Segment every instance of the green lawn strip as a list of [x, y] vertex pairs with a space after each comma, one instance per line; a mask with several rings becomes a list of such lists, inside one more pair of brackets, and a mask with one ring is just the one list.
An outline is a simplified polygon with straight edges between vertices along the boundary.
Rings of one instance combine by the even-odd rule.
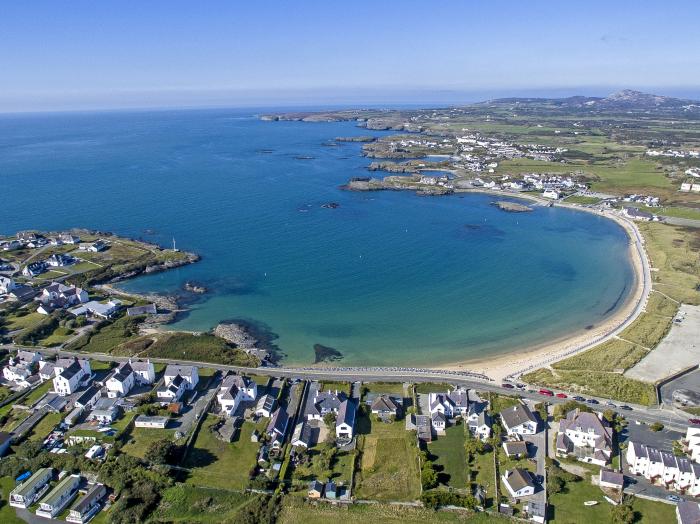
[[31, 391], [27, 396], [22, 399], [20, 403], [25, 406], [31, 406], [35, 403], [48, 392], [52, 388], [53, 384], [52, 380], [48, 380], [43, 383]]
[[4, 524], [22, 524], [25, 522], [16, 516], [15, 508], [11, 507], [8, 502], [10, 493], [16, 486], [16, 484], [12, 478], [8, 477], [0, 477], [0, 490], [2, 494], [2, 499], [0, 502], [0, 521]]
[[178, 522], [211, 524], [223, 522], [237, 522], [237, 516], [239, 511], [248, 504], [256, 502], [257, 497], [253, 495], [211, 488], [194, 486], [186, 484], [178, 484], [164, 491], [158, 507], [148, 521], [156, 523], [173, 523]]
[[493, 413], [499, 413], [505, 409], [521, 404], [520, 400], [516, 396], [501, 395], [493, 393], [490, 396], [490, 408]]
[[589, 205], [598, 203], [601, 199], [596, 197], [592, 197], [581, 195], [573, 195], [564, 199], [564, 202], [585, 205]]
[[649, 405], [656, 403], [656, 395], [654, 385], [629, 378], [616, 373], [598, 372], [589, 370], [555, 370], [556, 376], [549, 368], [542, 368], [521, 376], [528, 383], [574, 392], [609, 398], [625, 402]]
[[241, 350], [233, 348], [222, 339], [209, 334], [194, 335], [187, 333], [173, 333], [161, 336], [140, 355], [146, 357], [178, 359], [234, 365], [251, 366], [255, 367], [259, 365], [259, 360]]
[[244, 489], [248, 483], [250, 470], [256, 465], [256, 460], [259, 444], [251, 441], [250, 437], [255, 427], [253, 423], [245, 421], [240, 430], [237, 439], [231, 443], [221, 441], [214, 434], [212, 427], [220, 420], [216, 416], [208, 414], [200, 429], [193, 446], [182, 465], [187, 468], [191, 468], [190, 475], [187, 481], [190, 485], [204, 486], [229, 489]]
[[376, 422], [363, 413], [358, 417], [357, 426], [359, 434], [358, 441], [360, 467], [356, 470], [355, 485], [355, 496], [360, 499], [393, 500], [416, 500], [420, 495], [420, 481], [417, 456], [417, 447], [414, 433], [405, 430], [405, 422], [401, 420], [392, 423]]
[[444, 383], [418, 382], [415, 385], [415, 392], [418, 394], [427, 394], [431, 392], [445, 392], [454, 388], [448, 384]]
[[639, 206], [639, 209], [656, 215], [693, 220], [700, 220], [700, 210], [693, 208], [681, 206], [671, 206], [655, 207]]
[[445, 435], [439, 435], [437, 439], [428, 444], [428, 450], [430, 457], [438, 471], [438, 477], [441, 484], [454, 488], [462, 489], [466, 489], [469, 482], [466, 459], [466, 453], [464, 448], [465, 440], [464, 428], [463, 424], [457, 424], [446, 429]]
[[318, 446], [308, 451], [310, 462], [297, 467], [289, 466], [293, 468], [291, 478], [297, 486], [305, 486], [312, 480], [319, 480], [323, 482], [331, 480], [340, 485], [348, 486], [351, 480], [352, 466], [355, 456], [354, 451], [337, 451], [333, 460], [329, 465], [329, 469], [322, 469], [321, 465], [321, 451]]
[[349, 396], [351, 389], [351, 384], [348, 382], [340, 382], [324, 381], [319, 384], [319, 391], [329, 391], [327, 390], [343, 392]]
[[363, 388], [367, 388], [369, 392], [377, 395], [381, 395], [383, 394], [400, 397], [403, 397], [403, 391], [404, 391], [402, 383], [396, 383], [379, 382], [375, 383], [363, 383]]
[[[46, 316], [39, 313], [33, 312], [20, 316], [16, 313], [11, 315], [7, 318], [7, 328], [9, 331], [13, 331], [21, 329], [25, 329], [37, 326], [40, 322], [46, 318]], [[19, 310], [24, 312], [25, 310]]]
[[54, 427], [60, 423], [62, 419], [62, 415], [58, 413], [47, 413], [30, 432], [27, 438], [31, 441], [43, 441], [54, 428]]
[[484, 452], [484, 453], [473, 456], [469, 465], [469, 470], [473, 487], [480, 486], [486, 491], [486, 506], [489, 507], [493, 505], [495, 494], [496, 496], [495, 485], [495, 476], [493, 452]]

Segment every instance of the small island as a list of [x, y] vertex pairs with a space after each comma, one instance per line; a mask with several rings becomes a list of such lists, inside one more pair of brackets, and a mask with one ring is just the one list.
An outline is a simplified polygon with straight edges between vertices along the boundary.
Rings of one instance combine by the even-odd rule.
[[534, 210], [530, 207], [522, 204], [509, 201], [496, 201], [491, 204], [504, 211], [513, 213], [517, 213], [530, 212]]

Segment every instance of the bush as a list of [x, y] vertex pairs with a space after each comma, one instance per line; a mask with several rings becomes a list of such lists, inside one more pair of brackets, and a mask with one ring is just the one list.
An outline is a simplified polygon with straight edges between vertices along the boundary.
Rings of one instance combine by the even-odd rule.
[[469, 495], [463, 495], [449, 491], [439, 490], [424, 492], [421, 496], [421, 500], [426, 507], [434, 510], [441, 506], [457, 506], [472, 509], [476, 508], [477, 502], [473, 496]]
[[649, 426], [650, 430], [655, 431], [653, 432], [658, 432], [664, 429], [664, 425], [663, 424], [659, 422], [656, 422]]

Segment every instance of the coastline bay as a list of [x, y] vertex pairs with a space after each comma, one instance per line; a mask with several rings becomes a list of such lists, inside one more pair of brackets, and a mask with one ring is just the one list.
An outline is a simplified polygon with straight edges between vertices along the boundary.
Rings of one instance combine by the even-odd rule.
[[[535, 206], [532, 213], [510, 214], [491, 206], [493, 196], [474, 194], [432, 198], [397, 192], [351, 193], [337, 188], [350, 177], [364, 175], [368, 160], [360, 157], [360, 144], [346, 142], [336, 147], [323, 146], [335, 136], [361, 136], [369, 133], [349, 123], [260, 122], [248, 112], [216, 110], [166, 112], [34, 115], [0, 118], [0, 171], [13, 199], [2, 210], [0, 229], [4, 234], [27, 228], [56, 229], [87, 226], [169, 245], [174, 237], [180, 247], [203, 255], [200, 263], [165, 273], [142, 277], [122, 285], [126, 290], [168, 292], [179, 291], [186, 280], [201, 282], [212, 291], [192, 304], [190, 313], [171, 327], [175, 329], [207, 330], [223, 319], [247, 319], [272, 332], [290, 364], [313, 364], [315, 343], [338, 350], [343, 356], [338, 365], [388, 365], [429, 366], [484, 357], [539, 344], [597, 324], [617, 307], [634, 279], [627, 251], [629, 241], [623, 229], [608, 219], [566, 209]], [[330, 202], [340, 204], [335, 208], [322, 207]]]

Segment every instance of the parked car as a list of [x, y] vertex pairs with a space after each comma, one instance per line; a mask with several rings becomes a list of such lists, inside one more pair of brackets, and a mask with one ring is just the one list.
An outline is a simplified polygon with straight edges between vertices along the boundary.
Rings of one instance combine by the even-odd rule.
[[700, 424], [700, 419], [694, 418], [693, 419], [689, 419], [689, 423], [694, 424]]
[[574, 395], [573, 400], [580, 402], [585, 402], [586, 399], [583, 397], [579, 396], [575, 396]]
[[666, 500], [672, 501], [677, 503], [682, 501], [681, 497], [672, 494], [667, 496], [666, 495]]
[[511, 384], [507, 383], [502, 383], [501, 387], [508, 389], [512, 389], [515, 387]]
[[622, 405], [618, 407], [622, 410], [628, 411], [631, 411], [633, 408], [627, 405]]
[[517, 383], [516, 386], [517, 389], [521, 389], [521, 390], [525, 389], [526, 385], [521, 383]]
[[539, 391], [540, 395], [551, 396], [549, 397], [554, 396], [554, 393], [550, 390], [543, 388], [542, 387]]
[[596, 405], [600, 403], [595, 399], [589, 399], [585, 401], [587, 402], [587, 403]]
[[556, 398], [565, 399], [569, 397], [566, 394], [562, 393], [558, 393], [554, 396], [558, 397]]
[[617, 408], [616, 404], [611, 401], [608, 401], [606, 404], [607, 406], [615, 408], [616, 406]]

